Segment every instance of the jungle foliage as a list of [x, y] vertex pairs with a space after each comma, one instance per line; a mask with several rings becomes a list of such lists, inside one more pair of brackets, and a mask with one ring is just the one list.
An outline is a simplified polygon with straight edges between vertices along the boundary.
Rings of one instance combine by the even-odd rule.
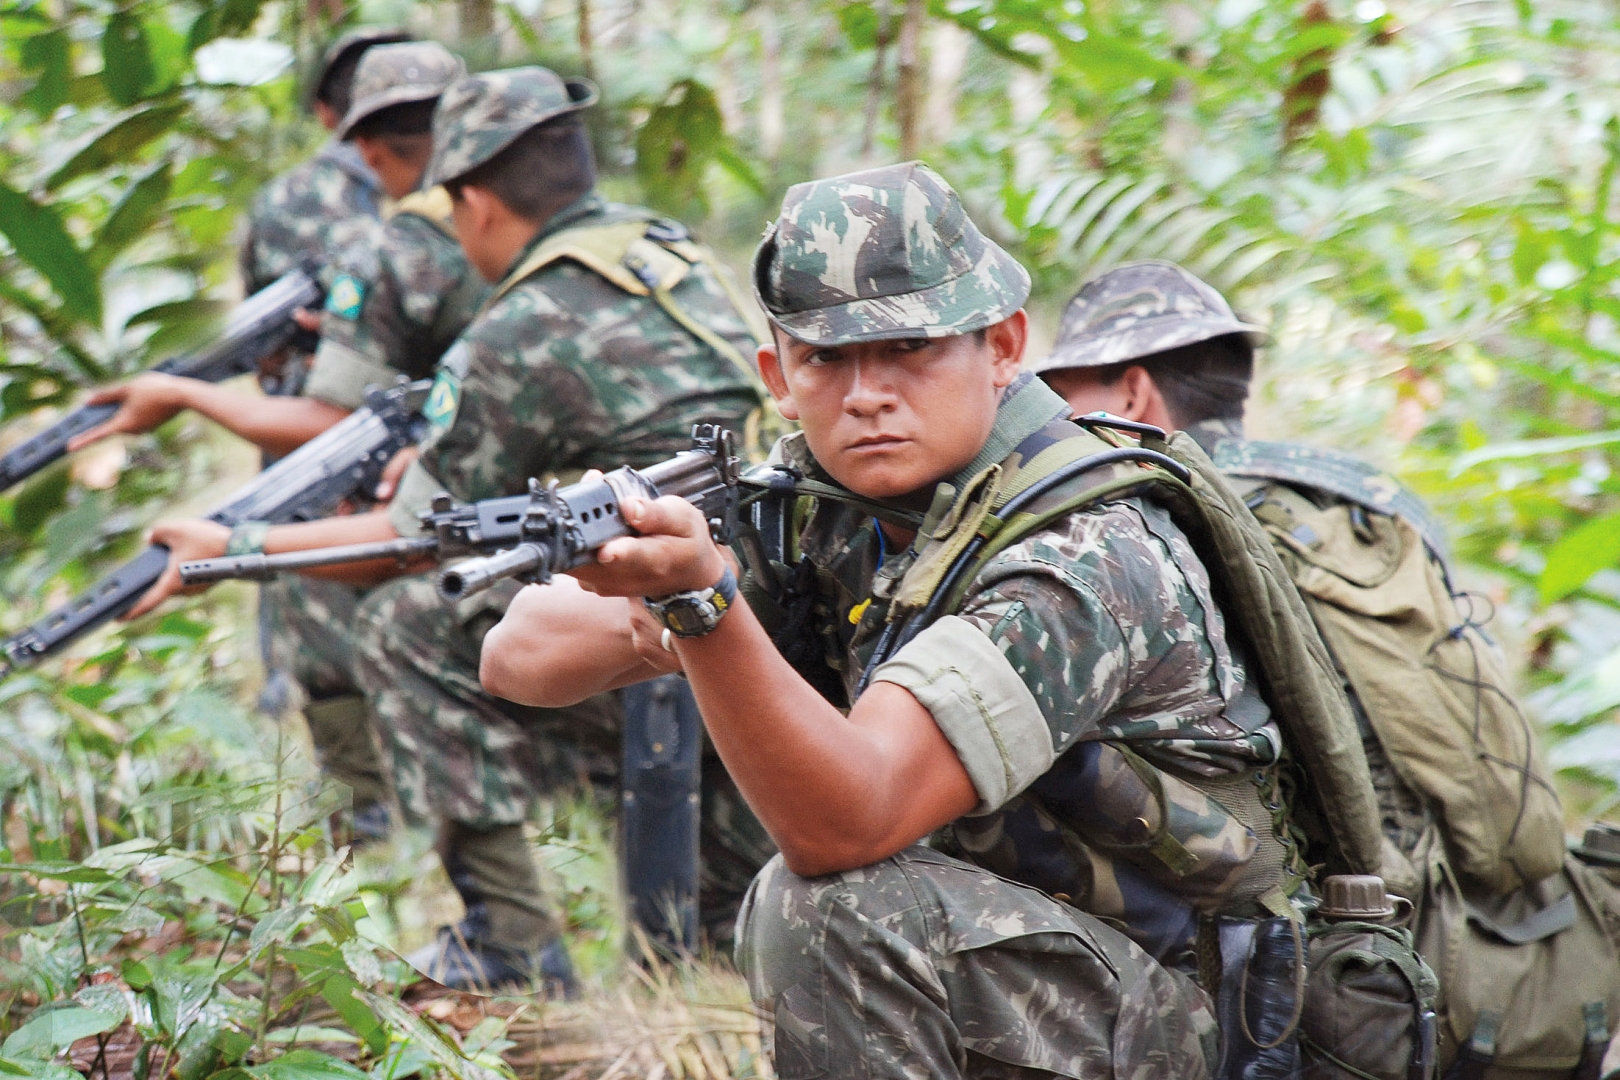
[[[1223, 0], [1210, 4], [1114, 0], [464, 0], [456, 4], [367, 0], [358, 15], [456, 42], [477, 68], [536, 60], [601, 81], [605, 105], [590, 118], [611, 193], [681, 215], [740, 265], [786, 185], [815, 174], [917, 154], [933, 162], [1036, 275], [1036, 320], [1049, 340], [1056, 311], [1085, 276], [1128, 258], [1183, 261], [1274, 331], [1253, 416], [1261, 433], [1348, 445], [1397, 470], [1441, 510], [1472, 588], [1488, 599], [1560, 765], [1573, 828], [1620, 805], [1620, 213], [1614, 188], [1620, 157], [1620, 22], [1599, 0]], [[107, 1074], [111, 1043], [135, 1077], [321, 1078], [510, 1075], [502, 1022], [458, 1032], [399, 1003], [406, 970], [364, 936], [364, 920], [386, 918], [387, 884], [361, 877], [328, 826], [332, 795], [316, 786], [295, 731], [259, 716], [250, 591], [223, 589], [82, 641], [70, 654], [0, 683], [0, 1076], [76, 1076], [68, 1060]], [[240, 213], [266, 178], [312, 151], [322, 134], [299, 110], [299, 80], [338, 6], [237, 0], [0, 0], [0, 447], [40, 425], [77, 394], [204, 339], [234, 296], [232, 245]], [[132, 552], [150, 520], [225, 492], [253, 467], [251, 456], [194, 420], [178, 420], [151, 436], [96, 448], [0, 497], [0, 632], [12, 633]], [[610, 890], [569, 860], [604, 846], [559, 814], [547, 824], [572, 925], [600, 944], [597, 972], [617, 963]]]

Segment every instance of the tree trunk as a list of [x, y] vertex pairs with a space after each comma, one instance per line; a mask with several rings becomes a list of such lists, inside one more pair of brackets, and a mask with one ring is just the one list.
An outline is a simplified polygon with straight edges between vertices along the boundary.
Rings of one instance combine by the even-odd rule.
[[457, 10], [459, 35], [463, 42], [482, 41], [491, 37], [494, 32], [494, 0], [458, 0]]
[[588, 78], [595, 79], [593, 52], [593, 44], [590, 0], [577, 0], [577, 34], [583, 69]]
[[871, 160], [875, 142], [877, 121], [883, 94], [887, 51], [892, 31], [888, 0], [880, 0], [874, 5], [878, 21], [873, 63], [866, 98], [861, 146], [861, 157], [865, 162]]
[[925, 12], [924, 0], [906, 0], [898, 37], [896, 96], [896, 117], [899, 130], [901, 160], [913, 160], [919, 155], [921, 143], [920, 118], [921, 81], [920, 74], [921, 38]]

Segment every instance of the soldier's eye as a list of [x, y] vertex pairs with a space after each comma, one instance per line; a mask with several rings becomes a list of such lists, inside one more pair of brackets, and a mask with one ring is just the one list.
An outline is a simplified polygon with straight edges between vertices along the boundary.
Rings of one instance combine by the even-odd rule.
[[924, 338], [914, 338], [910, 339], [902, 339], [893, 343], [897, 351], [906, 352], [915, 352], [927, 348], [930, 343], [930, 339]]
[[839, 350], [831, 348], [818, 348], [810, 351], [804, 358], [804, 362], [812, 366], [820, 366], [837, 361], [840, 357]]

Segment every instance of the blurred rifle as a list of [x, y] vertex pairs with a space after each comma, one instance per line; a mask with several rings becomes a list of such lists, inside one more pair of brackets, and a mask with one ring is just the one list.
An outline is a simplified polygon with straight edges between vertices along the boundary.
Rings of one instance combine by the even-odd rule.
[[[220, 340], [199, 352], [173, 357], [154, 366], [153, 371], [215, 382], [256, 371], [261, 363], [285, 347], [311, 336], [294, 322], [293, 315], [298, 309], [318, 307], [324, 301], [321, 286], [304, 270], [293, 270], [251, 296], [231, 312]], [[66, 455], [69, 441], [111, 417], [119, 409], [116, 403], [81, 406], [45, 430], [0, 455], [0, 492], [10, 487]]]
[[[368, 392], [366, 405], [260, 473], [208, 519], [230, 526], [246, 521], [281, 523], [314, 519], [328, 515], [347, 499], [368, 499], [388, 462], [400, 451], [416, 443], [423, 431], [420, 411], [432, 383], [424, 380]], [[130, 561], [36, 623], [0, 642], [0, 677], [41, 658], [127, 610], [161, 576], [168, 564], [169, 549], [153, 544]]]
[[714, 425], [697, 425], [693, 433], [693, 449], [641, 471], [623, 467], [596, 478], [561, 487], [531, 479], [529, 493], [454, 505], [448, 495], [440, 495], [421, 517], [424, 536], [283, 553], [230, 556], [184, 563], [179, 570], [187, 586], [237, 578], [267, 580], [279, 573], [378, 559], [412, 560], [429, 557], [438, 561], [476, 556], [442, 570], [436, 587], [446, 602], [458, 601], [487, 589], [506, 578], [536, 583], [591, 561], [595, 550], [609, 540], [633, 533], [618, 511], [621, 500], [628, 497], [681, 496], [700, 508], [718, 541], [728, 542], [736, 523], [739, 465], [731, 432]]

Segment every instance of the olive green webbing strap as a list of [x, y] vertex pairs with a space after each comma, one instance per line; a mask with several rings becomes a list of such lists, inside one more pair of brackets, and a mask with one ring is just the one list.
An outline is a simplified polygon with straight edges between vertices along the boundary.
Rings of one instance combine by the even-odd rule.
[[987, 518], [980, 528], [987, 539], [968, 566], [958, 577], [942, 610], [955, 611], [965, 599], [967, 589], [988, 562], [1014, 543], [1064, 516], [1099, 503], [1140, 493], [1150, 487], [1161, 485], [1184, 486], [1169, 473], [1151, 466], [1139, 474], [1118, 476], [1083, 491], [1045, 510], [1019, 513], [1007, 519]]

